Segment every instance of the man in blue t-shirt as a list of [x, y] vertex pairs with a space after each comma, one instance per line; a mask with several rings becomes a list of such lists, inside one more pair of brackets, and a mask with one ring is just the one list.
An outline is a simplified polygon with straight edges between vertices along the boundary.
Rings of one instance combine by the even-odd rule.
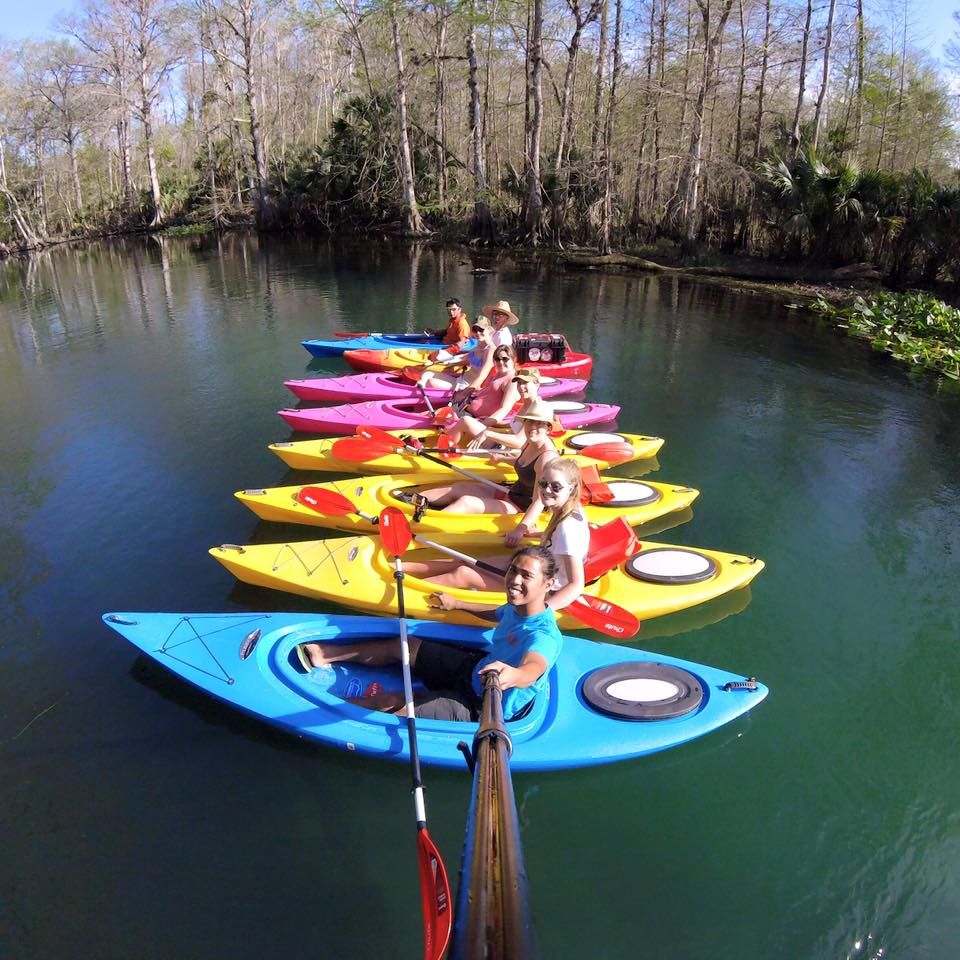
[[[478, 719], [482, 697], [481, 674], [493, 670], [498, 672], [503, 695], [503, 714], [507, 720], [518, 719], [530, 709], [536, 696], [546, 690], [547, 676], [559, 655], [563, 641], [553, 612], [545, 603], [554, 584], [556, 561], [548, 550], [540, 546], [528, 546], [514, 554], [505, 574], [506, 604], [498, 607], [462, 600], [445, 593], [434, 594], [432, 598], [439, 609], [461, 609], [497, 624], [489, 652], [472, 651], [410, 636], [410, 657], [413, 674], [428, 689], [416, 696], [416, 716], [444, 720], [470, 721]], [[399, 660], [397, 642], [385, 640], [356, 644], [306, 644], [300, 647], [304, 661], [318, 668], [341, 660], [377, 666]], [[387, 692], [351, 700], [356, 704], [390, 712], [400, 712], [404, 705], [402, 692]]]

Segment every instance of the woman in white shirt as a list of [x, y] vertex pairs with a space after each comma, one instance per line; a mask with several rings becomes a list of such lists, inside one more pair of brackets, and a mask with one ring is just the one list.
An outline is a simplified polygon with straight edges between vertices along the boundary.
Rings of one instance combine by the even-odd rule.
[[[558, 564], [555, 590], [549, 601], [549, 606], [555, 610], [562, 609], [582, 593], [585, 585], [584, 564], [590, 547], [590, 528], [581, 505], [582, 484], [579, 466], [573, 459], [556, 458], [546, 465], [538, 482], [539, 493], [517, 526], [505, 538], [506, 545], [513, 548], [525, 537], [540, 537], [542, 544], [550, 549]], [[544, 508], [550, 512], [550, 519], [541, 536], [534, 523]]]
[[[557, 562], [556, 584], [547, 605], [556, 611], [573, 602], [584, 590], [584, 565], [590, 545], [590, 529], [580, 504], [581, 481], [579, 468], [575, 460], [558, 458], [544, 466], [538, 482], [539, 493], [518, 526], [505, 537], [506, 546], [514, 547], [525, 537], [540, 538], [541, 543], [550, 549]], [[500, 577], [454, 560], [406, 561], [404, 567], [407, 572], [443, 587], [494, 591], [502, 581]], [[544, 508], [552, 514], [542, 534], [533, 524]], [[488, 562], [496, 566], [504, 564], [509, 555], [491, 557]]]

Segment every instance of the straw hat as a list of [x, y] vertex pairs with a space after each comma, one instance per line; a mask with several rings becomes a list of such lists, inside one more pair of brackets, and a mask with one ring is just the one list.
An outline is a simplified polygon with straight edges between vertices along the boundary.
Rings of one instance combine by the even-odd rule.
[[519, 318], [513, 314], [510, 308], [509, 302], [502, 300], [495, 304], [484, 306], [481, 312], [486, 316], [492, 319], [492, 313], [495, 311], [504, 313], [508, 315], [507, 325], [514, 325], [519, 323]]
[[475, 328], [479, 328], [490, 331], [495, 330], [491, 322], [486, 316], [480, 315], [471, 324], [471, 331]]
[[520, 368], [513, 378], [513, 382], [525, 381], [530, 383], [539, 384], [541, 380], [539, 369], [534, 368]]
[[516, 419], [541, 422], [552, 425], [554, 420], [554, 415], [552, 406], [541, 399], [537, 400], [523, 407], [520, 412], [516, 415]]

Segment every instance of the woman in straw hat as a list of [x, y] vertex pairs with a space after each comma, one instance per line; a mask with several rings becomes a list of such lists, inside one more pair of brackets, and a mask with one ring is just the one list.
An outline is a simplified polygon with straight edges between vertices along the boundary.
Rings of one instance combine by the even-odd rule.
[[523, 423], [524, 443], [516, 457], [495, 452], [491, 453], [491, 460], [512, 459], [518, 479], [501, 493], [497, 493], [491, 486], [474, 481], [462, 481], [421, 491], [431, 507], [454, 513], [479, 514], [485, 513], [504, 514], [518, 514], [528, 510], [538, 495], [537, 481], [544, 466], [559, 455], [550, 436], [553, 420], [553, 409], [541, 399], [516, 416]]
[[467, 445], [470, 449], [485, 448], [494, 448], [503, 452], [501, 459], [515, 458], [526, 441], [523, 429], [523, 422], [518, 415], [524, 413], [535, 403], [539, 401], [540, 374], [536, 368], [522, 368], [516, 370], [512, 381], [515, 385], [521, 406], [516, 417], [509, 424], [503, 424], [502, 417], [489, 417], [482, 423], [476, 421], [465, 423], [464, 434], [468, 434], [471, 438]]
[[481, 313], [490, 320], [494, 328], [493, 341], [494, 345], [512, 345], [512, 333], [509, 327], [519, 323], [518, 317], [511, 311], [509, 302], [503, 299], [495, 304], [484, 306]]

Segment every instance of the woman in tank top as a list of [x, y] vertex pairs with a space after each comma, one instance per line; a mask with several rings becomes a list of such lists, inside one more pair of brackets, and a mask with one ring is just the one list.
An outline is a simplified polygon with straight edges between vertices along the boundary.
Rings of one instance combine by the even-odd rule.
[[490, 453], [490, 460], [506, 459], [511, 461], [517, 473], [517, 480], [500, 494], [491, 486], [475, 481], [462, 481], [447, 485], [432, 487], [419, 492], [427, 499], [429, 507], [453, 513], [480, 514], [507, 514], [522, 513], [530, 508], [538, 494], [537, 480], [543, 468], [559, 454], [549, 434], [553, 418], [552, 409], [541, 400], [517, 416], [523, 424], [526, 442], [517, 456], [495, 452]]

